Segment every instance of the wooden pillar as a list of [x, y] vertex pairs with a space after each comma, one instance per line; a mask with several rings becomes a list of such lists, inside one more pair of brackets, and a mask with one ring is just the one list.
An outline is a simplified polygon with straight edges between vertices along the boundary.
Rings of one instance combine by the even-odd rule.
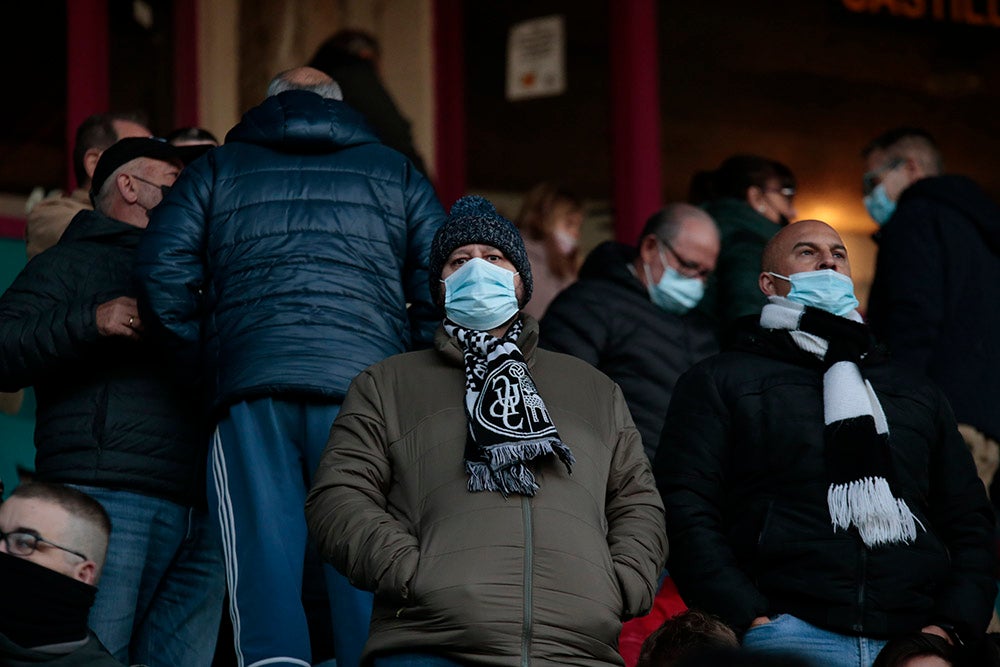
[[433, 24], [432, 28], [434, 92], [435, 188], [442, 204], [447, 212], [456, 199], [466, 194], [466, 143], [464, 65], [464, 28], [462, 0], [433, 0]]
[[612, 177], [615, 236], [622, 243], [635, 244], [647, 217], [662, 207], [661, 141], [656, 0], [630, 0], [610, 3], [611, 50], [612, 158], [613, 173]]
[[65, 131], [67, 151], [67, 186], [70, 191], [76, 186], [72, 157], [76, 128], [88, 115], [107, 111], [110, 103], [110, 64], [108, 10], [107, 0], [66, 0], [67, 26], [67, 110]]
[[198, 67], [199, 59], [198, 45], [199, 41], [198, 0], [177, 0], [174, 4], [173, 29], [173, 96], [174, 100], [173, 119], [173, 129], [188, 126], [200, 126], [199, 102], [200, 80]]

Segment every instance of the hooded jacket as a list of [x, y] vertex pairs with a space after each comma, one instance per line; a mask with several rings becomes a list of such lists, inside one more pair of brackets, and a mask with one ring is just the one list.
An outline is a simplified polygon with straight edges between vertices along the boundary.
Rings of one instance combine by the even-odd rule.
[[717, 317], [724, 331], [730, 328], [739, 317], [759, 314], [766, 301], [758, 286], [762, 253], [767, 243], [782, 228], [756, 211], [745, 200], [727, 197], [705, 203], [702, 208], [714, 219], [720, 231], [720, 251], [716, 267], [707, 289], [701, 308]]
[[597, 246], [588, 256], [581, 270], [579, 281], [560, 293], [549, 307], [540, 327], [540, 347], [572, 355], [589, 363], [607, 375], [621, 387], [631, 414], [642, 436], [644, 449], [651, 461], [654, 457], [667, 407], [675, 384], [680, 375], [698, 361], [719, 351], [713, 321], [696, 309], [681, 316], [669, 313], [652, 303], [645, 287], [628, 268], [635, 257], [635, 249], [610, 241]]
[[428, 297], [427, 268], [430, 241], [445, 215], [430, 184], [403, 155], [381, 144], [359, 114], [344, 103], [293, 89], [271, 97], [249, 111], [227, 135], [225, 143], [185, 168], [164, 202], [155, 211], [137, 254], [137, 273], [146, 313], [186, 368], [204, 368], [208, 400], [217, 409], [254, 397], [288, 395], [340, 401], [357, 372], [392, 353], [429, 345], [441, 316]]
[[0, 299], [0, 391], [34, 385], [37, 401], [35, 436], [37, 477], [46, 481], [100, 486], [152, 495], [188, 506], [202, 506], [205, 501], [204, 477], [208, 436], [195, 390], [180, 383], [165, 358], [150, 342], [100, 336], [96, 322], [96, 306], [120, 296], [135, 296], [132, 274], [134, 252], [143, 230], [90, 210], [76, 215], [57, 244], [30, 261]]
[[868, 306], [868, 319], [875, 334], [889, 346], [891, 356], [898, 363], [920, 371], [938, 384], [951, 402], [958, 422], [972, 425], [995, 440], [1000, 440], [1000, 305], [1000, 208], [971, 179], [952, 175], [920, 179], [904, 191], [893, 215], [876, 236], [879, 246], [876, 269]]
[[668, 569], [686, 603], [717, 615], [741, 633], [755, 617], [789, 613], [823, 629], [845, 634], [887, 638], [913, 633], [930, 624], [950, 624], [968, 638], [985, 631], [996, 597], [993, 511], [941, 390], [917, 374], [890, 365], [874, 351], [862, 360], [861, 373], [871, 383], [887, 419], [893, 490], [920, 522], [915, 543], [867, 548], [855, 530], [834, 530], [826, 501], [829, 482], [824, 434], [824, 365], [815, 357], [799, 349], [787, 331], [767, 331], [754, 326], [734, 349], [701, 361], [679, 380], [669, 408], [654, 469], [666, 510], [667, 531], [672, 546]]
[[573, 357], [536, 349], [538, 323], [522, 315], [525, 326], [517, 342], [551, 419], [576, 458], [571, 475], [553, 455], [533, 465], [539, 489], [534, 497], [468, 491], [463, 461], [468, 428], [464, 407], [465, 376], [462, 352], [456, 341], [439, 330], [435, 349], [393, 356], [357, 376], [334, 425], [305, 508], [310, 529], [323, 555], [357, 586], [376, 592], [370, 634], [365, 650], [366, 660], [379, 653], [430, 651], [467, 664], [513, 667], [569, 665], [591, 667], [623, 664], [616, 646], [622, 620], [648, 611], [666, 552], [662, 507], [646, 457], [618, 387], [603, 374]]

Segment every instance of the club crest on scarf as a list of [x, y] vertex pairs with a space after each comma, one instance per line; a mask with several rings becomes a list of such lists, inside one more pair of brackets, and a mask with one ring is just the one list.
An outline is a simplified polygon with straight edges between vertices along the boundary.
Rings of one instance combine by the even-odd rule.
[[477, 421], [484, 428], [503, 437], [522, 437], [526, 435], [538, 438], [549, 435], [557, 435], [555, 427], [550, 420], [546, 407], [527, 371], [526, 363], [508, 359], [489, 373], [485, 379], [474, 408], [474, 414]]
[[446, 322], [445, 331], [456, 339], [463, 350], [466, 374], [465, 410], [469, 426], [469, 433], [465, 449], [465, 469], [469, 476], [468, 489], [473, 492], [500, 491], [505, 497], [512, 493], [533, 496], [539, 488], [533, 473], [527, 464], [537, 458], [555, 454], [570, 473], [574, 459], [569, 449], [561, 440], [515, 341], [523, 328], [517, 321], [503, 338], [497, 338], [486, 332], [469, 330]]

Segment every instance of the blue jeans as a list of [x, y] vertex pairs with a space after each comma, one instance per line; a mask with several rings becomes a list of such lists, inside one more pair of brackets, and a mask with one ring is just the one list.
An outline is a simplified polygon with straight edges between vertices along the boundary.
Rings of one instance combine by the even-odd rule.
[[115, 658], [125, 664], [142, 664], [151, 667], [170, 667], [174, 666], [209, 667], [212, 662], [219, 631], [225, 588], [221, 543], [208, 515], [159, 498], [129, 492], [89, 486], [71, 485], [97, 499], [110, 515], [112, 526], [108, 553], [89, 618], [90, 627]]
[[845, 635], [821, 629], [789, 614], [779, 614], [771, 618], [771, 622], [748, 630], [743, 639], [743, 647], [748, 652], [775, 655], [794, 655], [808, 661], [816, 667], [870, 667], [885, 644], [885, 640]]
[[389, 655], [374, 657], [373, 667], [463, 667], [463, 664], [434, 654], [424, 653], [398, 653]]
[[[301, 597], [308, 536], [304, 510], [306, 495], [340, 406], [336, 404], [310, 403], [263, 398], [234, 404], [218, 425], [211, 450], [210, 504], [218, 509], [216, 518], [221, 528], [238, 666], [243, 667], [261, 665], [308, 667], [313, 663], [308, 623]], [[323, 565], [331, 613], [333, 642], [338, 667], [358, 667], [367, 635], [373, 600], [372, 594], [355, 588], [330, 565]]]

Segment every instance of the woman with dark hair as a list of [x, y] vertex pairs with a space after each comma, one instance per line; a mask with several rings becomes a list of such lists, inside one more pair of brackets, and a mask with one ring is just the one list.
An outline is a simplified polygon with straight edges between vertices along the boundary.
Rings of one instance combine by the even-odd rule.
[[691, 181], [690, 202], [701, 206], [716, 220], [721, 236], [721, 248], [714, 276], [703, 301], [703, 308], [717, 317], [723, 331], [737, 318], [747, 315], [758, 315], [766, 301], [757, 284], [763, 248], [770, 239], [797, 214], [792, 201], [796, 192], [796, 182], [791, 170], [782, 163], [759, 155], [742, 154], [729, 157], [715, 171], [698, 173]]
[[544, 182], [537, 185], [526, 194], [515, 222], [521, 233], [528, 255], [534, 281], [533, 298], [522, 310], [540, 320], [556, 295], [575, 281], [578, 273], [578, 246], [583, 217], [582, 201], [566, 187], [552, 183]]

